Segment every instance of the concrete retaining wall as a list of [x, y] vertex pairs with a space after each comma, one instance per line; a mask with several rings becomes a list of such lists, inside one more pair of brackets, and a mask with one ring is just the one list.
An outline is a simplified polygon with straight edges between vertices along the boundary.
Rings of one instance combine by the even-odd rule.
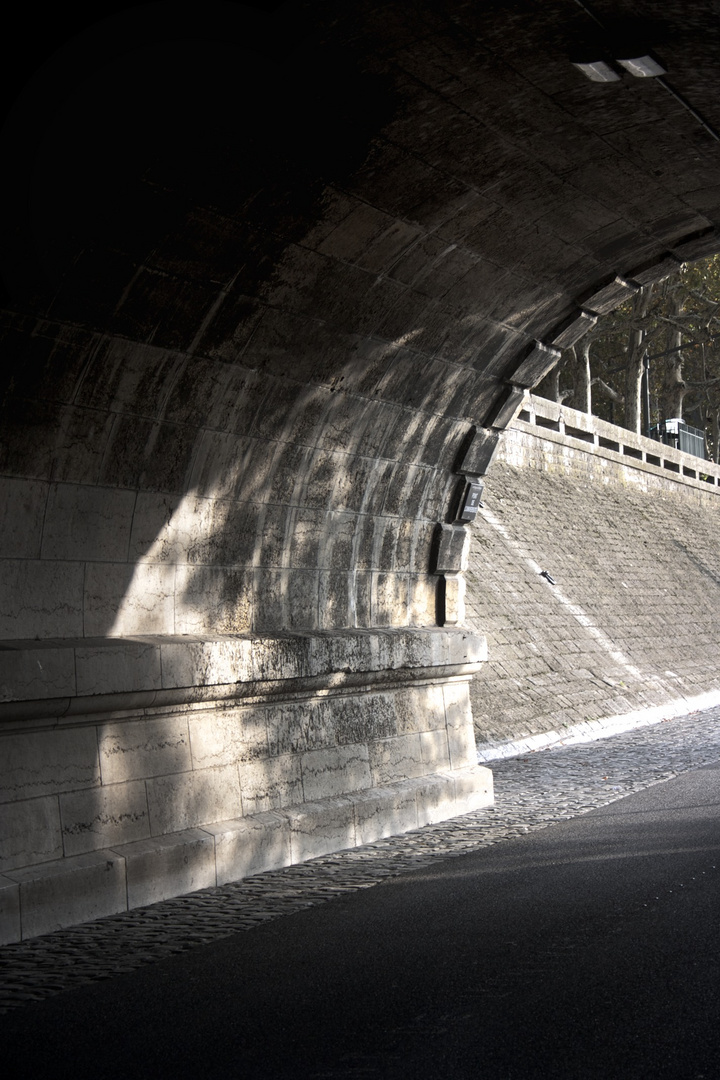
[[[483, 751], [493, 744], [656, 706], [667, 706], [720, 688], [720, 470], [717, 466], [540, 399], [530, 399], [520, 418], [504, 434], [486, 482], [485, 505], [474, 526], [467, 592], [468, 625], [482, 628], [488, 639], [489, 661], [471, 689], [476, 734]], [[545, 569], [555, 584], [540, 575]]]
[[[468, 682], [486, 655], [484, 639], [467, 632], [437, 629], [433, 631], [371, 631], [255, 638], [97, 640], [7, 643], [0, 651], [0, 795], [3, 825], [0, 837], [0, 941], [12, 941], [367, 842], [459, 814], [492, 802], [492, 776], [477, 764], [468, 693]], [[37, 698], [37, 670], [44, 671], [45, 698]]]

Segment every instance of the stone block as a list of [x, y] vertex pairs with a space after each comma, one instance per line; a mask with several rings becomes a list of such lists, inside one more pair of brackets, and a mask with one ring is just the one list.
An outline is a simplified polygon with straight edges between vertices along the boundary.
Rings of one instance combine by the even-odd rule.
[[10, 802], [100, 785], [100, 772], [98, 760], [97, 737], [94, 728], [56, 729], [24, 734], [8, 735], [2, 738], [0, 758], [0, 802]]
[[315, 704], [315, 708], [322, 713], [326, 713], [328, 717], [323, 726], [334, 735], [338, 745], [354, 743], [366, 743], [376, 739], [392, 736], [398, 733], [395, 709], [395, 695], [391, 693], [368, 693], [356, 696], [343, 695], [326, 699]]
[[428, 773], [450, 768], [450, 763], [447, 731], [444, 725], [442, 729], [424, 732], [420, 733], [421, 750], [424, 764]]
[[134, 780], [190, 770], [192, 766], [187, 718], [180, 716], [168, 716], [157, 719], [147, 719], [99, 726], [97, 735], [103, 784], [108, 785]]
[[589, 312], [580, 311], [567, 325], [556, 334], [551, 343], [552, 347], [561, 350], [569, 348], [588, 332], [597, 323], [597, 316]]
[[243, 815], [254, 815], [298, 803], [303, 802], [303, 787], [300, 763], [302, 758], [296, 754], [286, 754], [278, 757], [269, 758], [239, 765], [238, 770], [241, 794]]
[[372, 784], [367, 745], [352, 744], [325, 750], [314, 750], [301, 755], [301, 766], [304, 797], [307, 802], [369, 788]]
[[474, 665], [486, 661], [488, 657], [487, 642], [485, 637], [472, 630], [463, 628], [448, 628], [446, 632], [448, 645], [447, 663], [455, 665], [468, 664]]
[[0, 547], [5, 558], [21, 558], [38, 559], [40, 554], [43, 520], [49, 485], [43, 482], [21, 478], [4, 477], [0, 479]]
[[261, 706], [208, 711], [189, 715], [188, 726], [194, 769], [214, 768], [254, 761], [268, 756], [267, 710]]
[[233, 819], [241, 816], [240, 786], [236, 767], [228, 766], [222, 768], [210, 769], [155, 778], [146, 781], [151, 829], [151, 835], [158, 836], [181, 831], [208, 823]]
[[214, 836], [217, 885], [240, 880], [251, 875], [291, 865], [290, 824], [285, 816], [271, 811], [255, 814], [250, 817], [205, 826], [204, 830]]
[[216, 882], [215, 857], [215, 838], [205, 830], [191, 829], [172, 835], [167, 835], [124, 845], [116, 851], [124, 859], [127, 869], [127, 903], [129, 909], [155, 903], [168, 898], [214, 886]]
[[78, 646], [75, 650], [78, 695], [98, 695], [132, 691], [159, 689], [161, 685], [160, 652], [159, 646], [141, 642], [118, 642], [108, 639], [106, 644]]
[[369, 745], [369, 756], [374, 786], [384, 786], [401, 780], [424, 775], [426, 770], [422, 755], [422, 747], [419, 733], [375, 741]]
[[437, 614], [437, 579], [426, 574], [410, 574], [408, 580], [408, 620], [412, 625], [421, 626], [431, 626], [436, 622]]
[[19, 941], [21, 936], [19, 887], [18, 883], [3, 875], [0, 875], [0, 945], [8, 944]]
[[0, 701], [28, 700], [72, 696], [76, 693], [74, 653], [70, 648], [7, 648], [0, 651]]
[[559, 349], [552, 348], [536, 341], [532, 350], [511, 376], [513, 383], [527, 388], [536, 386], [552, 369], [560, 358], [561, 353]]
[[175, 567], [160, 564], [142, 563], [135, 564], [87, 563], [85, 577], [84, 630], [85, 636], [99, 636], [110, 635], [114, 637], [131, 636], [141, 634], [171, 634], [175, 631], [174, 614]]
[[451, 767], [455, 769], [467, 767], [475, 764], [477, 760], [477, 751], [473, 726], [471, 722], [456, 727], [448, 724], [447, 731], [447, 736]]
[[61, 857], [63, 852], [58, 800], [55, 795], [5, 804], [2, 808], [2, 829], [0, 833], [0, 872], [4, 873], [14, 868], [53, 860]]
[[455, 787], [455, 814], [460, 815], [493, 805], [494, 800], [493, 777], [489, 768], [478, 765], [472, 767], [454, 771], [452, 775]]
[[353, 797], [357, 845], [371, 843], [381, 838], [396, 835], [417, 828], [417, 810], [415, 790], [411, 785], [400, 784], [383, 788], [375, 788], [369, 791], [356, 793]]
[[162, 686], [166, 688], [223, 685], [249, 681], [252, 676], [252, 644], [250, 638], [227, 638], [215, 640], [162, 643], [161, 648], [162, 672]]
[[445, 625], [462, 625], [465, 621], [466, 580], [463, 574], [445, 574], [445, 590], [444, 621]]
[[306, 701], [270, 707], [267, 712], [268, 748], [271, 757], [288, 753], [299, 753], [311, 749], [317, 749], [334, 745], [336, 740], [331, 709], [320, 707], [317, 702]]
[[203, 634], [210, 626], [215, 633], [231, 634], [244, 633], [250, 631], [252, 625], [253, 581], [252, 575], [237, 567], [214, 567], [191, 565], [181, 565], [176, 568], [175, 583], [174, 627], [177, 634]]
[[503, 430], [514, 420], [522, 408], [525, 397], [525, 390], [518, 386], [511, 385], [504, 388], [493, 403], [483, 421], [484, 425], [499, 430]]
[[83, 585], [85, 568], [84, 563], [5, 559], [0, 562], [0, 594], [3, 600], [0, 616], [0, 638], [35, 638], [41, 631], [44, 638], [55, 637], [62, 638], [83, 637]]
[[638, 285], [619, 276], [611, 282], [596, 292], [584, 302], [584, 306], [588, 311], [598, 315], [603, 315], [613, 310], [639, 291]]
[[5, 876], [19, 885], [22, 925], [22, 938], [26, 939], [67, 927], [124, 911], [127, 906], [127, 895], [124, 859], [107, 849], [8, 872]]
[[680, 260], [668, 255], [668, 256], [646, 268], [642, 270], [632, 272], [629, 276], [632, 280], [642, 286], [646, 286], [664, 280], [679, 271], [681, 264]]
[[69, 484], [52, 484], [48, 496], [42, 535], [42, 558], [47, 559], [68, 559], [116, 562], [127, 560], [131, 527], [136, 495], [134, 491]]
[[293, 864], [326, 854], [356, 846], [355, 825], [353, 802], [350, 798], [341, 796], [324, 800], [317, 803], [306, 803], [301, 806], [285, 809], [283, 813], [289, 823], [291, 839], [291, 855]]
[[91, 789], [83, 792], [60, 795], [60, 806], [63, 836], [63, 846], [67, 857], [144, 838], [150, 836], [150, 827], [145, 786], [144, 781], [132, 781]]
[[450, 525], [441, 525], [439, 528], [438, 545], [435, 570], [438, 574], [463, 572], [468, 568], [471, 539], [470, 529], [464, 526]]
[[428, 687], [422, 686], [406, 686], [395, 692], [394, 699], [396, 718], [397, 735], [401, 736], [413, 734], [430, 727], [438, 727], [438, 720], [444, 720], [444, 714], [441, 709], [439, 719], [432, 716], [433, 710], [428, 707]]
[[484, 476], [490, 467], [498, 446], [499, 431], [491, 429], [478, 429], [475, 434], [458, 468], [458, 472], [472, 476]]
[[416, 794], [419, 827], [444, 821], [456, 815], [456, 806], [455, 783], [452, 775], [442, 774], [438, 774], [431, 776], [423, 777], [422, 781], [417, 783]]
[[673, 245], [673, 252], [684, 262], [691, 262], [717, 254], [720, 250], [720, 233], [714, 229], [704, 235]]

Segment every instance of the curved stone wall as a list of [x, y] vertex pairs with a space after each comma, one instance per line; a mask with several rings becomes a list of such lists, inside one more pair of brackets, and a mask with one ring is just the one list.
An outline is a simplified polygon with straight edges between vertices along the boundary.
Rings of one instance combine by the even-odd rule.
[[[3, 321], [3, 505], [13, 507], [2, 542], [3, 637], [268, 631], [436, 623], [437, 579], [431, 572], [434, 527], [454, 517], [460, 456], [472, 429], [506, 424], [514, 399], [504, 403], [503, 379], [531, 386], [554, 357], [533, 344], [566, 344], [641, 279], [718, 246], [713, 230], [720, 202], [720, 146], [651, 78], [591, 84], [570, 63], [572, 51], [597, 25], [575, 3], [393, 4], [354, 3], [279, 4], [271, 14], [224, 3], [140, 5], [86, 28], [33, 74], [10, 113], [4, 137], [11, 161], [3, 253], [8, 312]], [[650, 25], [684, 91], [710, 122], [719, 113], [716, 89], [707, 75], [716, 23], [711, 6], [647, 5]], [[465, 472], [486, 470], [491, 434]], [[604, 3], [600, 16], [617, 17], [623, 5]]]

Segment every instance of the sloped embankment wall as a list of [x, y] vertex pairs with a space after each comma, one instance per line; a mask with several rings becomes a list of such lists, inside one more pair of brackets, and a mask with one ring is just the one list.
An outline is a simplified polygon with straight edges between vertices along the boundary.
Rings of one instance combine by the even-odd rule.
[[[486, 482], [485, 508], [476, 520], [468, 579], [467, 622], [487, 635], [489, 660], [471, 688], [478, 744], [514, 739], [666, 703], [720, 689], [720, 495], [701, 486], [655, 475], [659, 470], [632, 468], [608, 455], [602, 458], [578, 448], [575, 440], [547, 439], [529, 433], [528, 424], [507, 431]], [[540, 570], [548, 570], [556, 585], [541, 577]]]

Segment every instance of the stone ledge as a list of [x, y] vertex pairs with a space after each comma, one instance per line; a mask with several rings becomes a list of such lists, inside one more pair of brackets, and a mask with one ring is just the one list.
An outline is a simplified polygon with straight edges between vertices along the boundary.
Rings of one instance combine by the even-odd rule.
[[474, 766], [272, 811], [10, 871], [0, 877], [0, 943], [7, 944], [200, 889], [301, 862], [336, 851], [354, 847], [489, 806], [493, 801], [492, 772], [483, 766]]
[[78, 717], [89, 713], [169, 707], [213, 700], [255, 698], [363, 686], [371, 673], [373, 684], [473, 674], [487, 655], [485, 638], [464, 629], [429, 628], [425, 629], [355, 630], [294, 635], [191, 637], [155, 637], [5, 641], [0, 647], [0, 720]]

